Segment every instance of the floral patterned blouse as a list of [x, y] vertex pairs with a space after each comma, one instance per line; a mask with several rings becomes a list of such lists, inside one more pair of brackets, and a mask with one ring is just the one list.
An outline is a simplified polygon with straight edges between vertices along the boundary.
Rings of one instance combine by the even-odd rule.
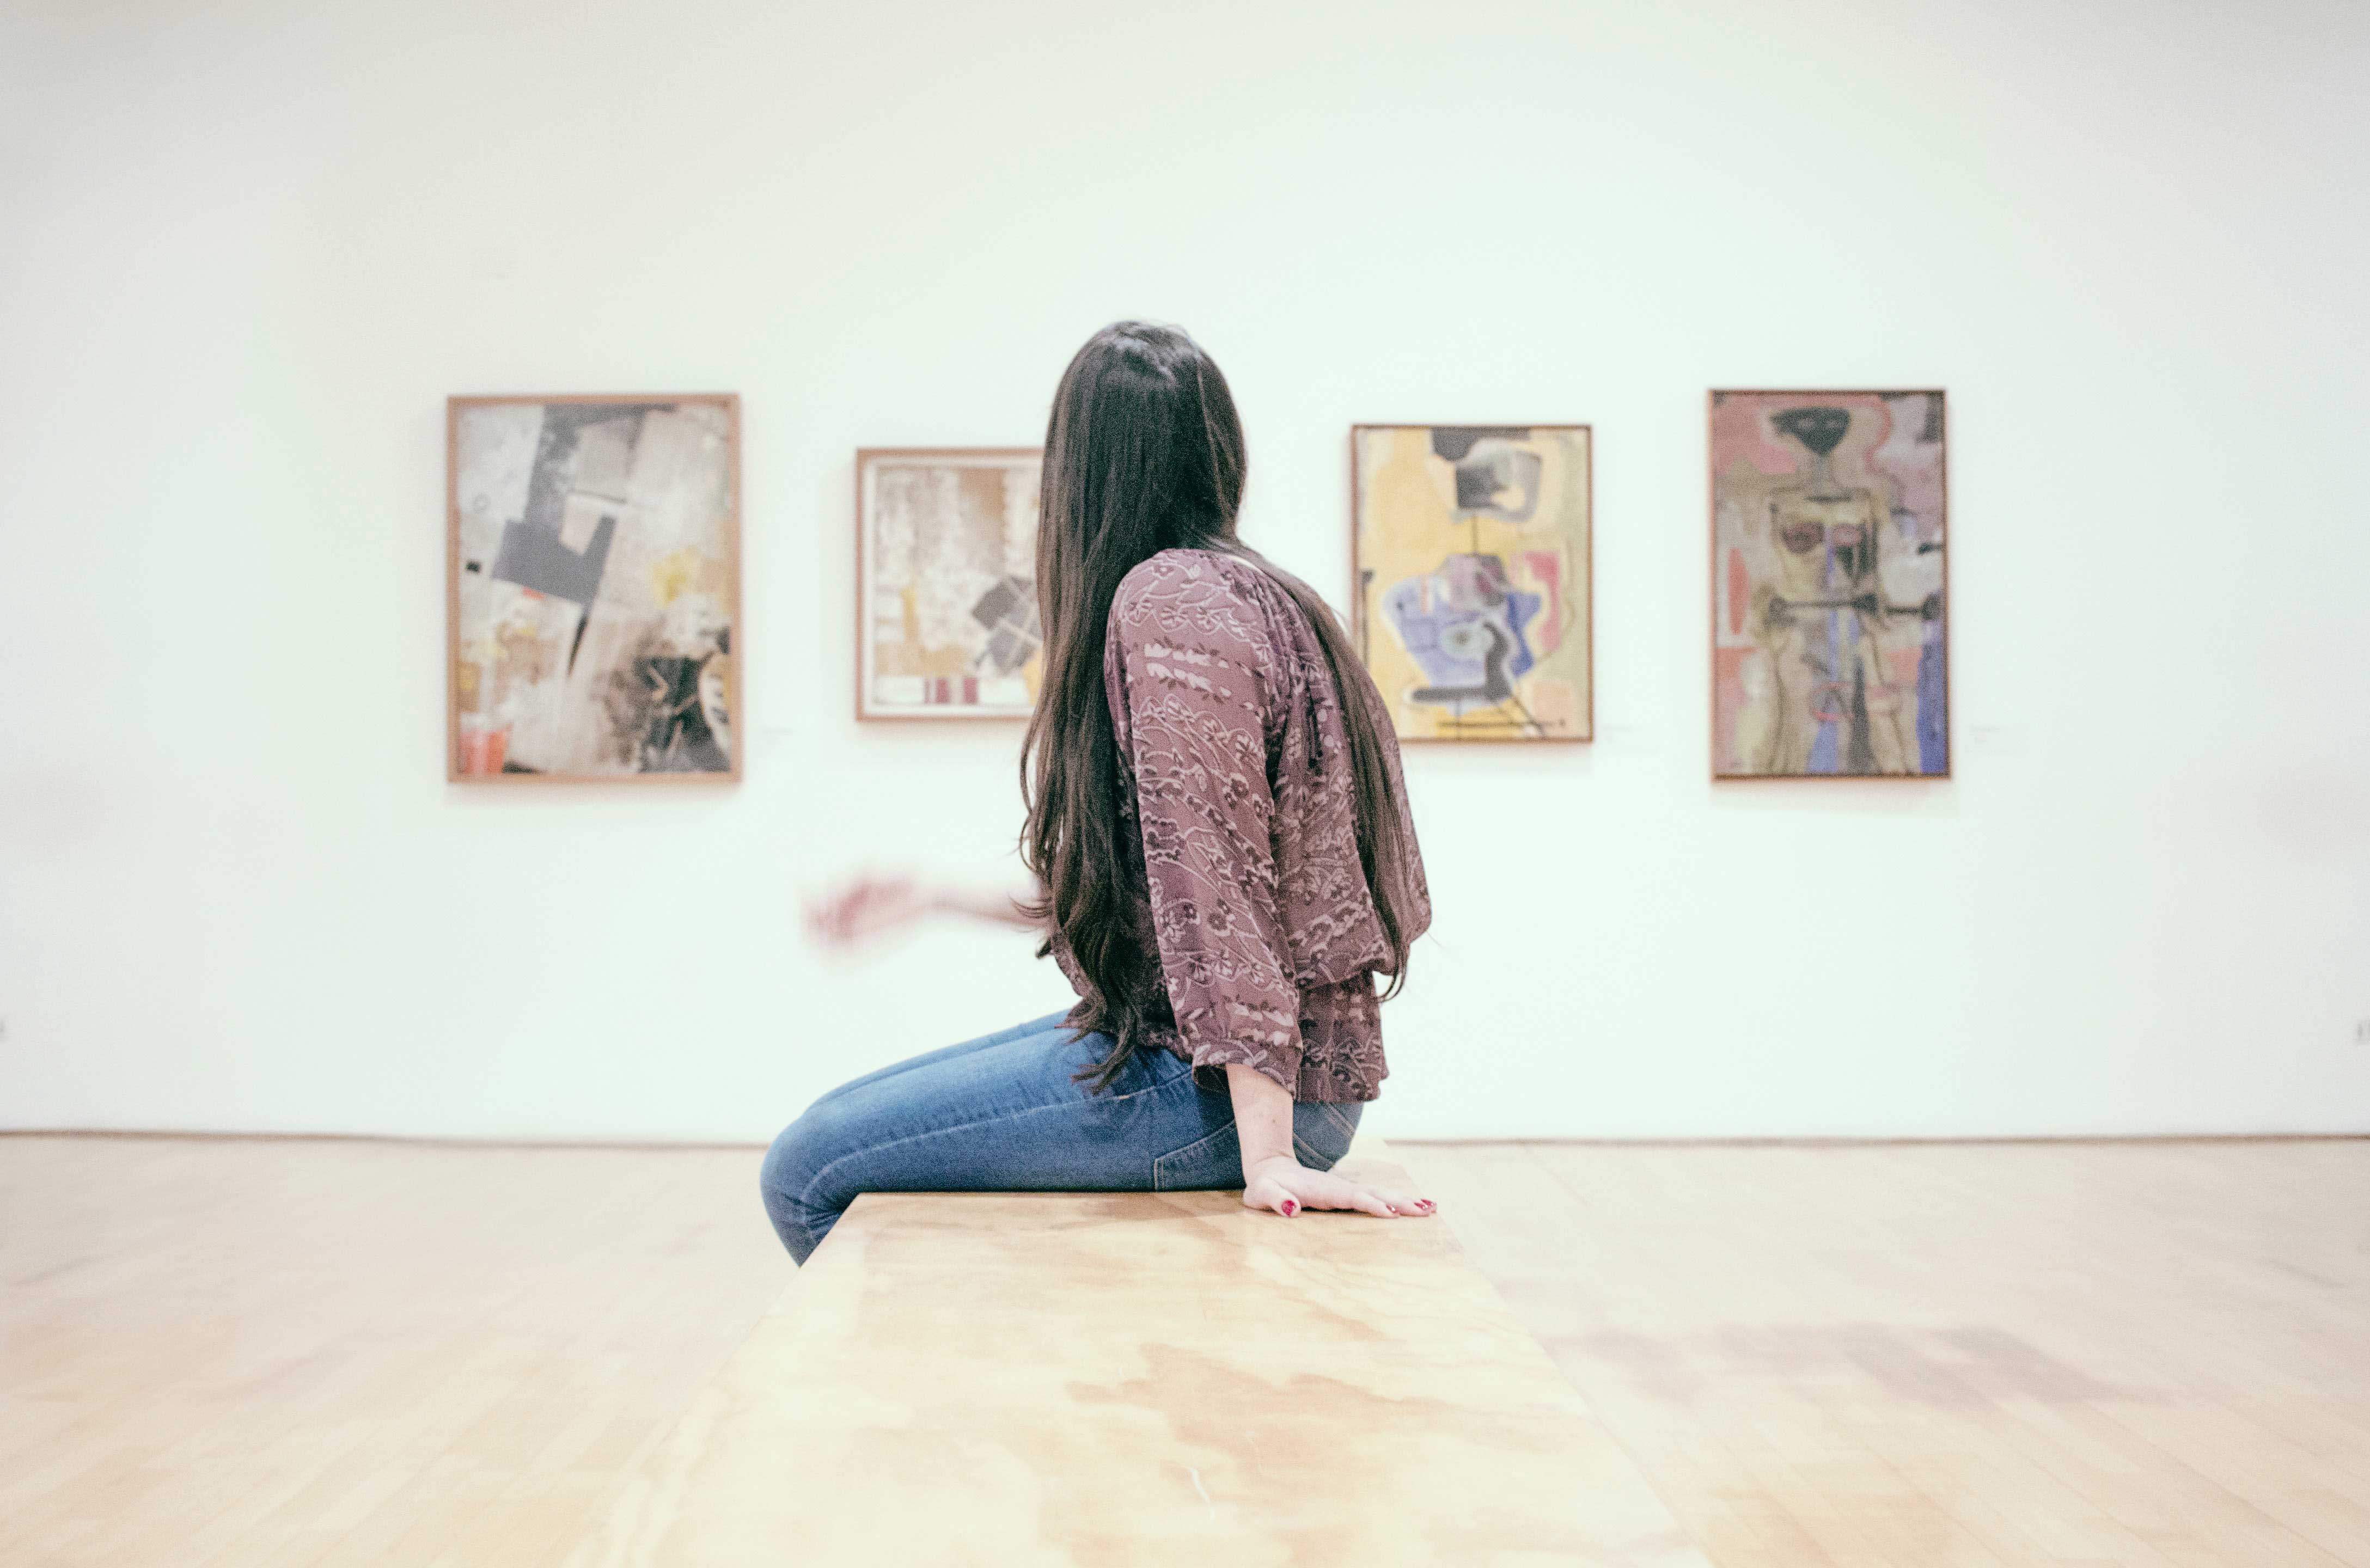
[[[1122, 869], [1147, 903], [1164, 995], [1141, 998], [1148, 1041], [1187, 1059], [1206, 1088], [1224, 1089], [1224, 1066], [1240, 1062], [1280, 1082], [1302, 1101], [1372, 1101], [1386, 1073], [1374, 974], [1392, 962], [1356, 848], [1354, 792], [1340, 701], [1315, 632], [1285, 589], [1252, 561], [1210, 550], [1169, 549], [1128, 573], [1114, 596], [1105, 649], [1105, 686], [1122, 760], [1123, 805], [1142, 862]], [[1400, 780], [1399, 754], [1387, 713], [1362, 666], [1341, 672], [1375, 713], [1393, 781]], [[1430, 924], [1429, 895], [1418, 859], [1406, 918], [1411, 940]], [[1092, 990], [1056, 929], [1052, 955], [1083, 999]]]

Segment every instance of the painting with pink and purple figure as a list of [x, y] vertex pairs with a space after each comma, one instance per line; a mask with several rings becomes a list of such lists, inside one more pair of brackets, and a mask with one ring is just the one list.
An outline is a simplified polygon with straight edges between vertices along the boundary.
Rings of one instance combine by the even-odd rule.
[[1923, 391], [1715, 391], [1710, 395], [1713, 768], [1715, 777], [1949, 776], [1950, 765], [1944, 393]]

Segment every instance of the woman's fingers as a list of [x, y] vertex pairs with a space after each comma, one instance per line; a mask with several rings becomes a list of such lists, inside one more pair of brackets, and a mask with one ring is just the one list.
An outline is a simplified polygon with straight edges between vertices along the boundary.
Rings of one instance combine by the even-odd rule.
[[1425, 1216], [1434, 1211], [1431, 1200], [1415, 1198], [1396, 1192], [1358, 1184], [1344, 1183], [1344, 1200], [1334, 1206], [1386, 1218]]
[[1261, 1176], [1244, 1190], [1243, 1202], [1247, 1207], [1269, 1210], [1286, 1217], [1295, 1216], [1303, 1207], [1366, 1213], [1383, 1218], [1429, 1216], [1436, 1211], [1432, 1201], [1348, 1181], [1320, 1173], [1291, 1173], [1291, 1185], [1271, 1176]]
[[909, 878], [862, 876], [823, 896], [806, 901], [805, 911], [809, 932], [818, 940], [846, 946], [876, 936], [914, 917], [921, 909], [917, 887]]
[[1246, 1207], [1272, 1211], [1287, 1218], [1295, 1217], [1301, 1208], [1300, 1200], [1281, 1184], [1271, 1178], [1262, 1177], [1245, 1190], [1243, 1200]]
[[1380, 1215], [1388, 1213], [1372, 1188], [1328, 1173], [1308, 1172], [1294, 1180], [1294, 1186], [1310, 1207], [1340, 1211], [1363, 1212]]
[[860, 936], [861, 910], [860, 896], [852, 893], [840, 896], [824, 912], [824, 928], [831, 941], [842, 944], [851, 944]]
[[809, 934], [815, 939], [827, 942], [836, 942], [844, 937], [844, 928], [838, 915], [837, 899], [808, 899], [804, 906], [804, 916]]

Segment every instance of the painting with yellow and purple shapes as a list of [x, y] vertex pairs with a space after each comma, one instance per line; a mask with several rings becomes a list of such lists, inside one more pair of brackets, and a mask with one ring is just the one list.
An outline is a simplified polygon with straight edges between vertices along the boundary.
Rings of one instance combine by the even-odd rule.
[[1587, 740], [1592, 734], [1591, 556], [1591, 433], [1587, 426], [1360, 426], [1352, 428], [1354, 634], [1361, 656], [1392, 713], [1397, 734], [1407, 740]]
[[1922, 390], [1836, 392], [1713, 391], [1710, 395], [1713, 768], [1714, 777], [1949, 776], [1950, 756], [1944, 393]]
[[569, 395], [450, 399], [448, 475], [448, 778], [456, 782], [532, 779], [736, 779], [741, 775], [736, 658], [739, 650], [738, 400], [731, 395]]

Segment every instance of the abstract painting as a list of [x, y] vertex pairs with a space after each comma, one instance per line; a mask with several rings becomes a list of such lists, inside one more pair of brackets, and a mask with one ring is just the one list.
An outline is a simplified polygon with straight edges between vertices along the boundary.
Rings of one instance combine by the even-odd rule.
[[1588, 740], [1593, 732], [1591, 429], [1585, 426], [1466, 426], [1359, 425], [1352, 429], [1353, 635], [1360, 653], [1392, 713], [1398, 735], [1407, 740]]
[[1712, 391], [1709, 405], [1713, 639], [1713, 773], [1715, 777], [1948, 776], [1950, 773], [1944, 393], [1923, 390], [1841, 392]]
[[744, 729], [734, 668], [740, 627], [738, 399], [731, 395], [454, 397], [448, 405], [448, 778], [454, 780], [740, 778], [735, 727]]
[[1034, 564], [1041, 453], [1027, 449], [869, 449], [857, 452], [858, 626], [857, 717], [1025, 718], [1033, 711], [1042, 665]]

